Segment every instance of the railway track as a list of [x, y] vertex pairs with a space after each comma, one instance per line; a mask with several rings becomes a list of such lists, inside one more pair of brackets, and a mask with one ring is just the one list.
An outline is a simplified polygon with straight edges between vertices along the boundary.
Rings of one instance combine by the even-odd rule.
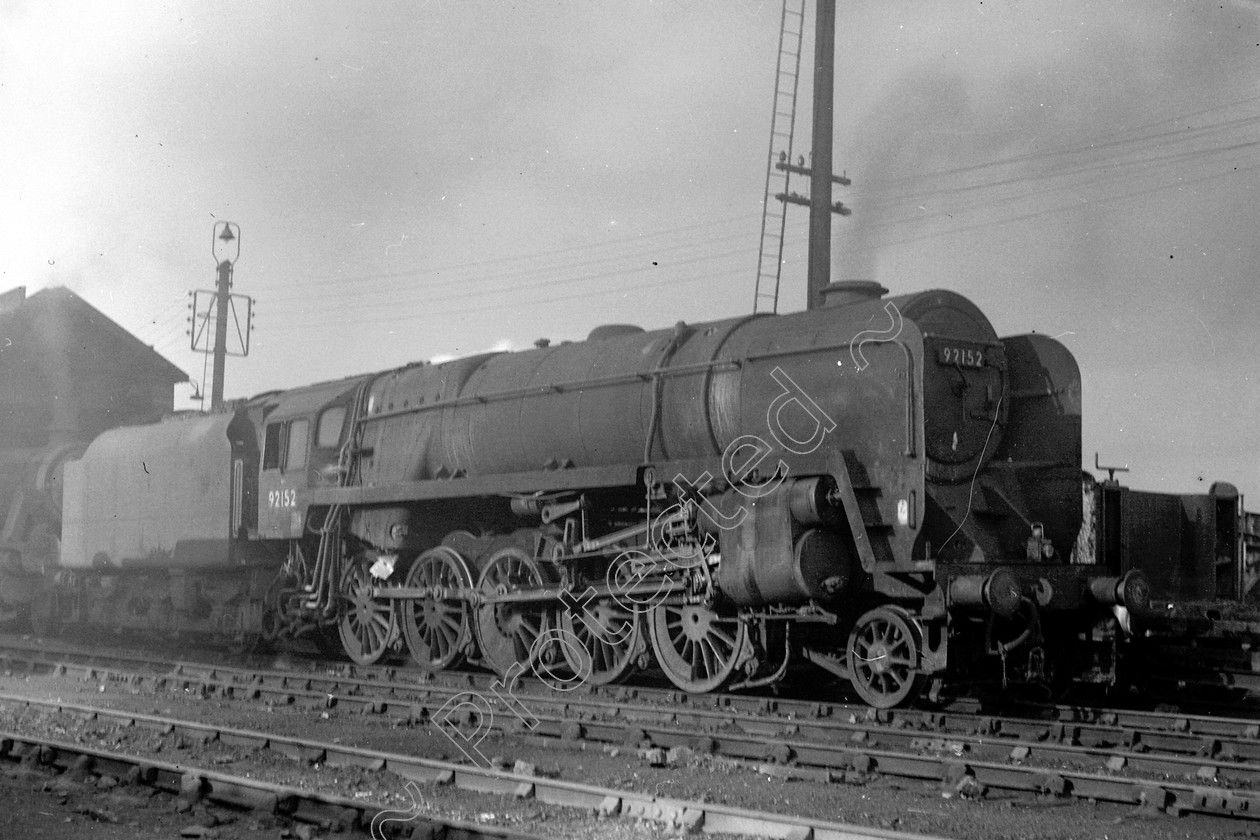
[[[931, 709], [875, 710], [862, 705], [734, 694], [691, 695], [671, 689], [584, 686], [572, 692], [556, 692], [531, 679], [522, 679], [514, 695], [540, 708], [564, 710], [581, 706], [595, 713], [614, 710], [654, 713], [667, 705], [673, 715], [761, 717], [779, 721], [828, 720], [862, 733], [874, 727], [899, 732], [914, 730], [1076, 743], [1088, 747], [1123, 748], [1211, 757], [1260, 759], [1260, 722], [1248, 717], [1186, 714], [1179, 711], [1156, 711], [1008, 701], [998, 710], [964, 697]], [[50, 667], [53, 661], [78, 674], [134, 680], [148, 669], [150, 678], [188, 687], [200, 685], [219, 693], [269, 698], [281, 702], [352, 708], [370, 712], [407, 713], [411, 706], [440, 705], [454, 695], [469, 691], [490, 694], [494, 679], [486, 674], [447, 673], [425, 678], [412, 671], [323, 663], [301, 671], [230, 665], [224, 662], [172, 661], [134, 653], [106, 653], [93, 649], [26, 644], [0, 638], [0, 667]]]
[[[79, 780], [109, 778], [176, 796], [190, 805], [204, 800], [239, 811], [242, 810], [275, 816], [337, 832], [352, 830], [379, 840], [387, 835], [387, 824], [399, 813], [396, 809], [301, 788], [274, 784], [255, 778], [156, 760], [34, 735], [0, 730], [0, 763], [34, 765], [55, 772], [71, 774]], [[411, 813], [406, 817], [414, 836], [438, 836], [455, 840], [542, 840], [537, 834]], [[196, 726], [175, 722], [124, 720], [117, 716], [116, 722], [127, 725], [164, 725], [192, 731]], [[109, 718], [108, 713], [82, 708], [73, 711], [99, 719]]]
[[[1241, 755], [1251, 755], [1250, 746], [1260, 735], [1260, 722], [1250, 710], [1211, 705], [1212, 714], [1191, 714], [1175, 709], [1165, 711], [1075, 704], [1038, 703], [1009, 698], [977, 700], [966, 696], [946, 699], [931, 707], [876, 710], [862, 704], [799, 699], [753, 693], [700, 695], [649, 686], [581, 686], [572, 691], [556, 692], [535, 678], [521, 677], [515, 693], [543, 705], [570, 706], [580, 698], [592, 705], [603, 699], [622, 708], [629, 701], [674, 708], [707, 709], [771, 716], [788, 720], [822, 718], [883, 722], [899, 728], [935, 729], [963, 733], [1013, 734], [1025, 729], [1041, 734], [1049, 724], [1070, 725], [1070, 736], [1088, 745], [1109, 746], [1137, 745], [1170, 751], [1214, 755], [1231, 745], [1213, 743], [1220, 738], [1235, 739]], [[17, 637], [0, 635], [0, 666], [47, 663], [55, 654], [61, 664], [92, 667], [107, 675], [112, 669], [127, 677], [147, 668], [153, 676], [191, 683], [203, 682], [280, 697], [288, 702], [328, 703], [330, 693], [341, 706], [370, 710], [375, 706], [399, 705], [410, 697], [418, 700], [472, 690], [487, 693], [495, 677], [481, 672], [455, 671], [426, 676], [409, 668], [358, 665], [324, 660], [296, 660], [283, 668], [271, 668], [276, 657], [186, 659], [171, 660], [140, 651], [111, 650], [65, 644], [32, 643]], [[249, 673], [246, 684], [227, 677]]]
[[725, 756], [771, 774], [798, 775], [831, 784], [867, 774], [955, 783], [968, 778], [984, 788], [1143, 805], [1170, 813], [1192, 812], [1246, 818], [1260, 817], [1260, 724], [1246, 719], [1056, 706], [1024, 707], [1025, 717], [953, 709], [879, 711], [843, 705], [749, 697], [693, 696], [665, 690], [618, 688], [557, 693], [527, 682], [515, 687], [508, 703], [495, 696], [489, 677], [452, 673], [422, 684], [403, 672], [342, 666], [321, 672], [298, 673], [190, 662], [175, 663], [94, 652], [19, 650], [10, 647], [0, 658], [10, 668], [59, 671], [79, 678], [211, 694], [226, 698], [355, 710], [451, 728], [470, 723], [467, 708], [443, 718], [462, 697], [495, 698], [494, 729], [551, 749], [615, 748], [639, 750], [644, 757], [680, 749]]
[[[165, 717], [0, 694], [0, 706], [10, 709], [37, 709], [121, 728], [139, 727], [258, 752], [266, 751], [307, 764], [359, 768], [372, 772], [388, 772], [412, 782], [446, 785], [480, 794], [500, 794], [636, 820], [646, 820], [691, 832], [814, 840], [932, 840], [926, 836], [649, 795], [400, 754]], [[76, 766], [142, 781], [175, 794], [193, 789], [207, 797], [234, 807], [260, 808], [311, 823], [368, 829], [382, 813], [398, 813], [397, 809], [366, 805], [360, 801], [152, 760], [148, 757], [114, 753], [15, 732], [0, 732], [0, 757], [16, 761], [33, 754], [40, 763], [66, 770]], [[412, 825], [431, 824], [449, 838], [529, 838], [535, 835], [459, 822], [435, 820], [425, 816]]]

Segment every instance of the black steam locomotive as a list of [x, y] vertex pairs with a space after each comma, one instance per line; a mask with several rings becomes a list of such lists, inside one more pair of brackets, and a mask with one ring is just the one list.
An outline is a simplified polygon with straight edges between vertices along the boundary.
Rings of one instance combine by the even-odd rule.
[[1055, 340], [1037, 334], [1000, 338], [980, 309], [958, 294], [940, 290], [891, 298], [875, 283], [832, 283], [824, 308], [788, 315], [763, 315], [650, 331], [622, 324], [596, 328], [585, 341], [407, 367], [258, 396], [219, 414], [187, 416], [105, 432], [64, 467], [60, 559], [41, 579], [30, 614], [41, 630], [74, 622], [159, 631], [212, 630], [243, 646], [288, 637], [310, 637], [326, 651], [369, 664], [405, 649], [420, 668], [436, 671], [470, 661], [508, 675], [528, 669], [601, 685], [656, 666], [681, 689], [698, 692], [771, 683], [804, 661], [842, 675], [871, 706], [896, 706], [944, 674], [1037, 681], [1110, 672], [1120, 613], [1144, 609], [1150, 596], [1144, 572], [1077, 546], [1082, 529], [1080, 376], [1072, 355]]

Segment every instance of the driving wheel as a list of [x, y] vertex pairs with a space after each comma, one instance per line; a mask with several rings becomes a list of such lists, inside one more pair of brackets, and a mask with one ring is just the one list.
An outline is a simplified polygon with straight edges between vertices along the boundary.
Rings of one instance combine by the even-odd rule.
[[471, 643], [472, 633], [468, 602], [459, 594], [471, 592], [473, 585], [471, 573], [460, 554], [451, 548], [440, 546], [423, 552], [412, 565], [407, 575], [404, 586], [410, 588], [444, 589], [443, 594], [423, 599], [402, 601], [400, 622], [409, 653], [422, 670], [432, 673], [459, 665]]
[[654, 608], [651, 615], [650, 634], [653, 648], [658, 662], [671, 682], [685, 691], [699, 693], [716, 691], [728, 683], [749, 650], [747, 625], [734, 618], [719, 617], [713, 610], [701, 605], [680, 605], [664, 604]]
[[[507, 674], [513, 663], [520, 662], [528, 671], [531, 654], [542, 654], [532, 650], [537, 640], [554, 627], [554, 610], [547, 602], [524, 602], [483, 603], [475, 612], [475, 625], [477, 637], [485, 664], [500, 674]], [[511, 546], [499, 550], [488, 559], [478, 582], [478, 589], [484, 598], [540, 590], [544, 585], [543, 571], [539, 564], [519, 547]]]
[[377, 663], [384, 657], [396, 633], [393, 606], [389, 600], [372, 598], [371, 590], [378, 584], [369, 571], [367, 563], [361, 561], [353, 563], [343, 581], [343, 593], [346, 603], [338, 628], [342, 646], [347, 656], [357, 664], [370, 665]]

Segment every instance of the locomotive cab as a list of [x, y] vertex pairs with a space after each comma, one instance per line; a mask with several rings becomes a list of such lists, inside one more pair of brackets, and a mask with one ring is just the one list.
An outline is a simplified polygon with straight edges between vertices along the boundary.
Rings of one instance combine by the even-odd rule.
[[266, 415], [261, 431], [262, 454], [259, 478], [258, 511], [259, 534], [262, 539], [298, 539], [302, 536], [312, 488], [338, 486], [342, 475], [342, 450], [346, 442], [356, 395], [363, 380], [362, 376], [285, 393]]

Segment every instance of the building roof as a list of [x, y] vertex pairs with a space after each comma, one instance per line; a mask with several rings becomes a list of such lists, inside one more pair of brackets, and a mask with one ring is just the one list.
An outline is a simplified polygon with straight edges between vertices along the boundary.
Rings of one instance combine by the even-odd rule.
[[114, 366], [135, 371], [135, 375], [175, 384], [188, 381], [188, 375], [70, 290], [63, 287], [50, 287], [26, 297], [24, 286], [0, 294], [0, 353], [7, 351], [20, 358], [52, 351], [89, 363], [107, 360]]

